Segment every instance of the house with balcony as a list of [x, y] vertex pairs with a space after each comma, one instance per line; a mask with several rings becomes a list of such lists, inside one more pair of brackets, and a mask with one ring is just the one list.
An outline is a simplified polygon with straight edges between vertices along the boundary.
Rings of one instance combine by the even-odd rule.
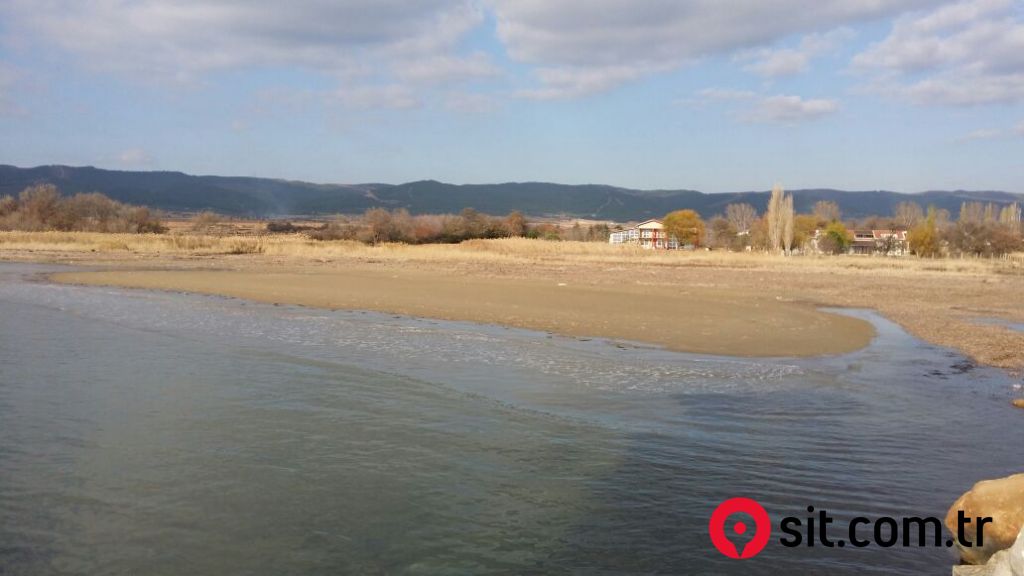
[[661, 220], [651, 219], [640, 223], [633, 227], [615, 230], [610, 235], [609, 244], [636, 244], [646, 249], [676, 249], [681, 248], [676, 238], [668, 235]]

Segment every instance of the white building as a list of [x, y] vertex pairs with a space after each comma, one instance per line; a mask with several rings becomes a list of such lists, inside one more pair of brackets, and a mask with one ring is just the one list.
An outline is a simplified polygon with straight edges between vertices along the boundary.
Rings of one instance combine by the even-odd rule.
[[637, 244], [646, 249], [679, 249], [679, 244], [675, 237], [669, 237], [665, 231], [663, 223], [655, 218], [641, 223], [632, 228], [616, 230], [611, 233], [609, 239], [609, 244]]

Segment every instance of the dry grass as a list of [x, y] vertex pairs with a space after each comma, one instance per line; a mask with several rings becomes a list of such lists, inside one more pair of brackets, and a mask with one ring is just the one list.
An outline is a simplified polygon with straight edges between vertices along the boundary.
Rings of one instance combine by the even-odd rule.
[[376, 261], [447, 263], [579, 264], [661, 266], [758, 269], [826, 270], [835, 273], [858, 273], [869, 270], [873, 275], [915, 273], [1004, 274], [1024, 274], [1024, 253], [998, 259], [931, 259], [860, 256], [811, 256], [787, 257], [758, 253], [654, 251], [628, 246], [566, 241], [560, 242], [519, 238], [467, 241], [457, 245], [422, 245], [386, 244], [371, 246], [352, 241], [314, 241], [301, 234], [275, 235], [224, 236], [180, 233], [166, 234], [113, 234], [78, 232], [6, 232], [0, 232], [0, 256], [5, 252], [62, 253], [123, 253], [143, 255], [166, 255], [182, 257], [218, 255], [260, 255], [297, 260], [328, 261], [350, 259]]

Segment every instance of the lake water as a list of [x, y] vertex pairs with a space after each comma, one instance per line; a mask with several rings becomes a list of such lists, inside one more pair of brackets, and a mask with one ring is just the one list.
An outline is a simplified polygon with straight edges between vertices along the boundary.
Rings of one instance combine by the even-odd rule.
[[954, 555], [946, 548], [784, 548], [774, 539], [756, 559], [728, 560], [713, 550], [706, 532], [711, 510], [724, 499], [743, 495], [760, 501], [773, 517], [804, 515], [809, 504], [842, 520], [857, 516], [942, 516], [955, 498], [977, 480], [1021, 471], [1022, 414], [1009, 406], [1014, 381], [998, 371], [972, 367], [957, 354], [916, 341], [890, 323], [862, 311], [880, 332], [872, 346], [852, 354], [815, 360], [749, 360], [696, 356], [594, 340], [584, 341], [519, 330], [355, 312], [334, 312], [181, 294], [53, 285], [34, 278], [46, 267], [0, 264], [0, 574], [816, 574], [947, 574]]

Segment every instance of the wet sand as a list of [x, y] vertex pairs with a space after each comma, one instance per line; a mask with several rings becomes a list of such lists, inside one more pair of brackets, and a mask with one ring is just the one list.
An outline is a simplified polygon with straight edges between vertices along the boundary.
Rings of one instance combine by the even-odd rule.
[[537, 278], [475, 276], [447, 273], [443, 270], [385, 269], [355, 266], [348, 269], [230, 270], [123, 270], [61, 273], [53, 276], [57, 282], [179, 291], [236, 297], [262, 302], [294, 304], [331, 309], [368, 310], [421, 317], [487, 323], [537, 330], [575, 337], [595, 337], [652, 344], [679, 351], [708, 354], [754, 357], [799, 357], [845, 353], [867, 346], [875, 331], [866, 321], [821, 311], [809, 303], [785, 301], [756, 287], [741, 289], [713, 286], [574, 283], [571, 278], [559, 279], [539, 274]]

